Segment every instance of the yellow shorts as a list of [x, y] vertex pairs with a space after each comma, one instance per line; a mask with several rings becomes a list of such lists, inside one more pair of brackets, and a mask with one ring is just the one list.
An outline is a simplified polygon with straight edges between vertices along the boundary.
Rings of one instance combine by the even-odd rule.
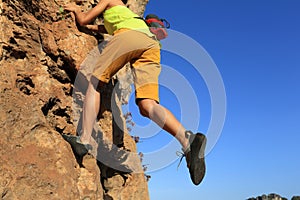
[[111, 40], [107, 44], [97, 59], [95, 69], [92, 75], [103, 82], [108, 83], [112, 76], [119, 70], [127, 63], [130, 62], [131, 63], [134, 81], [136, 99], [146, 98], [155, 100], [155, 101], [159, 102], [158, 79], [161, 70], [160, 59], [160, 46], [159, 42], [145, 34], [141, 32], [132, 30], [127, 30], [121, 29], [119, 32], [115, 33]]

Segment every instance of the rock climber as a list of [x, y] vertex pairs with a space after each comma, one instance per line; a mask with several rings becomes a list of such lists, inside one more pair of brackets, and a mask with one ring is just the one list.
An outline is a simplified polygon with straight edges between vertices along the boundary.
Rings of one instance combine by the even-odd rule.
[[182, 125], [169, 110], [159, 104], [158, 78], [161, 70], [160, 59], [160, 44], [144, 21], [138, 18], [140, 17], [125, 6], [126, 2], [119, 0], [101, 0], [96, 6], [85, 12], [81, 12], [81, 7], [73, 3], [65, 5], [63, 9], [74, 13], [77, 23], [81, 26], [87, 25], [95, 19], [98, 15], [103, 14], [105, 31], [113, 37], [107, 44], [97, 59], [97, 63], [89, 84], [83, 106], [83, 113], [82, 128], [80, 136], [74, 136], [66, 135], [64, 136], [78, 155], [83, 156], [88, 152], [86, 149], [89, 145], [93, 128], [100, 108], [100, 96], [103, 90], [103, 86], [108, 83], [112, 76], [122, 68], [126, 63], [130, 62], [134, 79], [135, 93], [136, 103], [142, 116], [149, 118], [170, 134], [176, 138], [181, 145], [187, 164], [192, 182], [196, 185], [200, 184], [205, 174], [205, 163], [204, 154], [206, 142], [206, 138], [204, 134], [200, 133], [193, 133], [185, 129]]

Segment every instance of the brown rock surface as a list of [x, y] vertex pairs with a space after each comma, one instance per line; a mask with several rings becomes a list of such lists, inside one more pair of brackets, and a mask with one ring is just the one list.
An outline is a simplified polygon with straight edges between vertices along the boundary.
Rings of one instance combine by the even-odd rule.
[[[73, 116], [72, 98], [73, 86], [77, 72], [76, 68], [81, 64], [87, 55], [98, 43], [101, 36], [89, 34], [77, 27], [70, 14], [60, 12], [60, 6], [68, 2], [63, 0], [0, 0], [0, 135], [0, 198], [5, 199], [132, 199], [149, 199], [147, 184], [143, 173], [121, 173], [105, 166], [99, 162], [91, 155], [86, 156], [83, 161], [84, 169], [78, 165], [69, 144], [64, 141], [60, 134], [75, 134], [76, 128]], [[111, 110], [108, 104], [104, 109], [99, 123], [105, 137], [116, 144], [116, 139], [112, 137], [112, 128], [113, 124]], [[128, 0], [128, 6], [138, 13], [142, 14], [147, 1]], [[126, 149], [135, 152], [137, 147], [127, 132], [122, 137]], [[84, 3], [85, 8], [96, 2], [92, 0]], [[106, 96], [108, 103], [111, 97], [110, 92]], [[121, 99], [115, 98], [116, 102], [120, 103]]]

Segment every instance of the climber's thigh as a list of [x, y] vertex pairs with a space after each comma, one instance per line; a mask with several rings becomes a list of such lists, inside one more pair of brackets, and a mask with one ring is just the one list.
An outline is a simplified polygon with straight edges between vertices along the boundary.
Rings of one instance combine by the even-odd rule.
[[143, 33], [136, 31], [126, 29], [126, 31], [118, 32], [120, 33], [115, 34], [105, 47], [97, 59], [96, 66], [93, 75], [103, 82], [108, 83], [112, 76], [119, 70], [127, 63], [137, 59], [143, 54], [143, 52], [150, 48], [152, 44], [148, 44], [150, 40], [153, 40]]
[[159, 91], [158, 78], [161, 70], [160, 59], [160, 49], [159, 44], [156, 48], [152, 48], [147, 50], [132, 64], [133, 68], [132, 68], [134, 80], [135, 92], [136, 102], [140, 99], [150, 99], [155, 100], [158, 104], [159, 102]]

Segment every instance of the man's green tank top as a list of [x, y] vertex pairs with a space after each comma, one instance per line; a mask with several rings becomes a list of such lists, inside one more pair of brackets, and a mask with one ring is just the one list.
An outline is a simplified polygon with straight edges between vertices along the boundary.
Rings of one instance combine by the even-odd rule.
[[125, 6], [117, 5], [107, 10], [103, 13], [104, 23], [104, 25], [108, 33], [112, 35], [115, 31], [123, 28], [127, 29], [136, 30], [145, 33], [151, 37], [155, 36], [150, 32], [149, 28], [143, 20], [142, 20], [135, 17], [139, 17], [137, 14], [133, 13], [130, 9]]

